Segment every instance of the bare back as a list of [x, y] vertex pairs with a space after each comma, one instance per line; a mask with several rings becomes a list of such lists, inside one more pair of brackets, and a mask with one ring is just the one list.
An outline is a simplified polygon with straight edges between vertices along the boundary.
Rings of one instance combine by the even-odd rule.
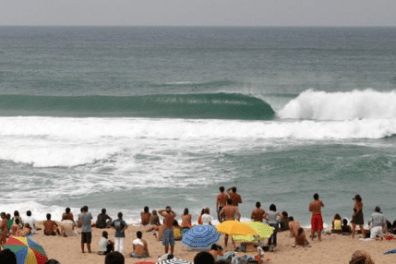
[[253, 220], [254, 221], [262, 222], [263, 218], [264, 218], [265, 212], [264, 210], [260, 208], [257, 208], [252, 211], [251, 217]]
[[237, 214], [238, 210], [238, 208], [234, 206], [226, 205], [222, 210], [222, 211], [225, 216], [225, 220], [234, 220], [236, 219], [235, 215]]
[[219, 193], [221, 194], [218, 194], [217, 198], [218, 204], [221, 208], [222, 207], [226, 206], [226, 202], [228, 198], [228, 195], [224, 193]]
[[141, 222], [143, 226], [145, 226], [149, 224], [151, 216], [151, 213], [147, 213], [143, 212], [141, 214]]

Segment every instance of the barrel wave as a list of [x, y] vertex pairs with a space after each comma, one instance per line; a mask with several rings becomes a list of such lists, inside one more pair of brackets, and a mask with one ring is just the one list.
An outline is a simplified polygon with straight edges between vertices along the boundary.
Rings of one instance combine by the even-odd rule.
[[275, 113], [269, 104], [258, 98], [241, 94], [213, 93], [206, 94], [161, 94], [137, 96], [39, 96], [13, 95], [0, 95], [0, 116], [54, 116], [77, 117], [142, 117], [165, 118], [187, 118], [198, 119], [202, 118], [217, 119], [232, 119], [265, 120], [272, 119]]

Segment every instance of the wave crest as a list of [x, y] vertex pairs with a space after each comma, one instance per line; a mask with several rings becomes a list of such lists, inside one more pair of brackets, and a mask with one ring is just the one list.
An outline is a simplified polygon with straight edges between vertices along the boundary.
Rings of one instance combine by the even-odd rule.
[[296, 98], [290, 101], [278, 114], [279, 117], [285, 119], [299, 119], [322, 120], [333, 120], [338, 121], [342, 120], [365, 119], [385, 119], [396, 118], [396, 91], [386, 92], [381, 92], [370, 89], [365, 90], [356, 90], [349, 92], [339, 92], [331, 93], [320, 91], [308, 90], [302, 93]]

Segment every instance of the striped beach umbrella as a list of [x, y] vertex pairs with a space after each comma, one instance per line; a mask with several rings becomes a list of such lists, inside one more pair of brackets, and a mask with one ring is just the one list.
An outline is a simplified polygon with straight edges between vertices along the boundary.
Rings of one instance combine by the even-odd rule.
[[161, 261], [162, 262], [157, 262], [157, 264], [192, 264], [192, 262], [179, 259], [175, 258], [173, 258], [173, 259]]
[[15, 253], [17, 260], [17, 264], [44, 264], [48, 259], [48, 258], [43, 248], [37, 243], [31, 239], [24, 237], [15, 237], [11, 236], [3, 246], [5, 249], [9, 249]]
[[220, 240], [220, 236], [221, 234], [217, 232], [216, 228], [210, 225], [196, 225], [185, 233], [183, 236], [182, 243], [184, 245], [191, 249], [204, 250], [210, 249], [211, 246]]

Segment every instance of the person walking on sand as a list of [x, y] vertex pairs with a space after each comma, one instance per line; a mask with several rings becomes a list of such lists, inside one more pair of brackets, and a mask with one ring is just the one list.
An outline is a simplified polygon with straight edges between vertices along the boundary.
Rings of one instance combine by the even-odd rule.
[[260, 202], [256, 202], [256, 208], [252, 211], [251, 215], [251, 219], [256, 222], [263, 222], [263, 218], [264, 220], [266, 217], [266, 211], [261, 208], [261, 204]]
[[324, 207], [324, 203], [319, 199], [319, 196], [316, 192], [313, 196], [314, 200], [310, 203], [309, 207], [309, 211], [312, 212], [311, 225], [311, 239], [314, 240], [315, 231], [317, 231], [318, 235], [318, 240], [321, 241], [321, 231], [323, 228], [323, 221], [321, 213], [321, 208]]
[[232, 187], [228, 189], [227, 188], [227, 193], [232, 200], [232, 205], [234, 206], [238, 206], [241, 202], [242, 204], [242, 199], [240, 195], [237, 192], [237, 188], [234, 186]]
[[87, 248], [89, 253], [91, 253], [92, 230], [92, 226], [91, 222], [93, 218], [91, 214], [91, 213], [88, 212], [88, 206], [84, 206], [82, 209], [82, 213], [80, 214], [79, 215], [79, 219], [77, 220], [81, 221], [82, 226], [81, 233], [81, 245], [82, 253], [86, 253], [84, 251], [84, 244], [87, 244]]
[[118, 219], [114, 220], [111, 224], [110, 226], [114, 228], [115, 228], [116, 232], [115, 233], [115, 248], [114, 250], [121, 253], [122, 254], [124, 254], [125, 231], [127, 229], [127, 225], [125, 221], [121, 218], [123, 218], [123, 216], [122, 212], [119, 212], [117, 216], [118, 216]]
[[216, 202], [216, 211], [218, 216], [218, 220], [220, 223], [224, 221], [224, 219], [220, 217], [219, 211], [220, 212], [224, 206], [226, 206], [227, 199], [229, 198], [227, 194], [223, 192], [225, 191], [225, 190], [224, 186], [221, 186], [219, 189], [220, 193], [217, 195]]
[[363, 207], [362, 199], [360, 195], [358, 194], [352, 199], [355, 200], [354, 209], [354, 213], [353, 213], [351, 222], [352, 224], [352, 238], [354, 238], [355, 233], [356, 225], [359, 225], [360, 228], [362, 233], [363, 238], [365, 238], [366, 234], [365, 230], [363, 226], [364, 224]]
[[173, 222], [176, 216], [176, 213], [172, 211], [170, 206], [167, 206], [165, 210], [159, 210], [158, 213], [162, 216], [164, 217], [164, 223], [165, 227], [163, 231], [163, 237], [162, 242], [165, 248], [165, 254], [168, 254], [169, 248], [169, 244], [171, 248], [170, 252], [173, 256], [174, 251], [174, 247], [175, 243], [173, 227]]
[[[237, 206], [233, 206], [233, 203], [231, 198], [230, 197], [227, 201], [227, 205], [224, 207], [222, 209], [219, 213], [221, 218], [224, 215], [226, 221], [231, 220], [235, 220], [239, 221], [241, 217], [241, 214]], [[228, 234], [225, 234], [224, 241], [225, 246], [227, 249], [228, 239]], [[235, 241], [234, 241], [231, 236], [231, 240], [234, 248], [235, 250]]]

